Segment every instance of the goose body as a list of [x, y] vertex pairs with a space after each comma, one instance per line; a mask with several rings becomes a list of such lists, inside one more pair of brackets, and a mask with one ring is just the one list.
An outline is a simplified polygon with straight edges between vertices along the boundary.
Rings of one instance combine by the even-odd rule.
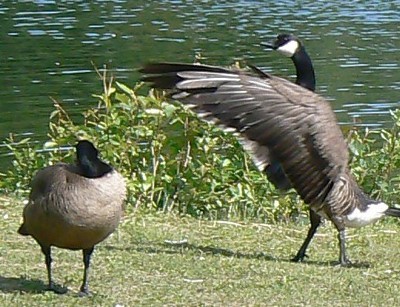
[[28, 202], [23, 211], [23, 223], [17, 232], [23, 235], [30, 235], [37, 241], [46, 257], [46, 263], [48, 271], [49, 289], [55, 290], [51, 275], [51, 246], [74, 250], [83, 250], [85, 269], [84, 279], [81, 288], [81, 294], [88, 294], [87, 272], [89, 267], [90, 257], [95, 245], [107, 238], [117, 228], [123, 212], [123, 202], [126, 196], [126, 188], [124, 179], [117, 171], [97, 157], [98, 151], [89, 141], [80, 141], [77, 146], [78, 164], [69, 164], [61, 163], [46, 167], [38, 171], [31, 181], [31, 191]]
[[[295, 36], [291, 34], [279, 34], [273, 42], [269, 44], [263, 44], [290, 58], [295, 66], [296, 70], [296, 83], [304, 88], [314, 91], [316, 82], [314, 70], [311, 59], [306, 51], [302, 42]], [[348, 227], [361, 227], [366, 225], [381, 218], [389, 207], [383, 203], [369, 205], [365, 211], [361, 211], [357, 208], [350, 214], [344, 218], [344, 224]], [[296, 262], [303, 261], [306, 256], [306, 251], [309, 244], [321, 222], [321, 217], [313, 209], [309, 210], [311, 226], [304, 242], [294, 258], [291, 260]]]
[[90, 248], [102, 241], [115, 230], [119, 223], [122, 213], [122, 203], [124, 195], [124, 181], [121, 175], [114, 170], [98, 178], [87, 178], [80, 175], [75, 167], [68, 164], [61, 163], [41, 169], [33, 179], [30, 200], [24, 209], [23, 218], [24, 216], [23, 232], [32, 236], [42, 244], [54, 246], [73, 250]]
[[[340, 263], [346, 266], [349, 262], [345, 247], [345, 227], [359, 227], [373, 222], [385, 215], [400, 215], [397, 209], [389, 210], [386, 204], [371, 199], [360, 189], [350, 172], [348, 167], [349, 157], [348, 148], [330, 105], [324, 98], [301, 86], [279, 77], [264, 73], [254, 66], [251, 71], [231, 70], [213, 66], [169, 63], [147, 64], [141, 71], [147, 75], [143, 79], [151, 83], [153, 87], [170, 90], [170, 97], [182, 103], [190, 106], [205, 119], [235, 131], [243, 140], [244, 146], [250, 153], [261, 170], [270, 165], [271, 160], [278, 161], [290, 184], [315, 213], [315, 223], [319, 224], [320, 215], [330, 219], [339, 231], [340, 254]], [[306, 248], [309, 242], [304, 242]]]

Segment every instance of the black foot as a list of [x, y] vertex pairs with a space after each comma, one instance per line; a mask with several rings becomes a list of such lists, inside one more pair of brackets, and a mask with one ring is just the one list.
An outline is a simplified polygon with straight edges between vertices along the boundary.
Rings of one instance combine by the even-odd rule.
[[340, 259], [338, 263], [337, 261], [337, 265], [343, 267], [352, 267], [353, 265], [353, 264], [349, 259], [345, 258], [346, 259]]
[[342, 263], [341, 261], [340, 266], [345, 267], [352, 267], [353, 266], [352, 262], [348, 260], [349, 261], [343, 262]]
[[81, 287], [79, 292], [78, 295], [80, 297], [86, 297], [91, 295], [91, 293], [90, 293], [88, 288], [86, 287]]
[[303, 262], [305, 258], [308, 258], [308, 255], [304, 254], [299, 254], [301, 255], [297, 255], [291, 259], [291, 262]]
[[80, 291], [78, 294], [79, 297], [85, 297], [90, 296], [90, 292], [86, 291]]

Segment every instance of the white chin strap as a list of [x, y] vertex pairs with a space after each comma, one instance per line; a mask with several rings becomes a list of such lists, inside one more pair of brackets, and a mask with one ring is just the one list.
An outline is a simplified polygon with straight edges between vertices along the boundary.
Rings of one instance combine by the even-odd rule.
[[299, 43], [297, 41], [293, 40], [292, 40], [277, 48], [276, 50], [282, 54], [288, 57], [292, 57], [296, 52], [299, 47]]

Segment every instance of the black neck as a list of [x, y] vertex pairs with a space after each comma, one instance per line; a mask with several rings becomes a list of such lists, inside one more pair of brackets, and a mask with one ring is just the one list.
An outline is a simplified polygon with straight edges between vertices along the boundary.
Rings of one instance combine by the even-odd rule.
[[295, 53], [293, 57], [291, 58], [296, 68], [296, 76], [297, 74], [296, 84], [297, 84], [312, 91], [316, 90], [315, 89], [315, 82], [316, 84], [315, 78], [314, 69], [310, 58], [304, 48], [303, 46], [299, 51]]

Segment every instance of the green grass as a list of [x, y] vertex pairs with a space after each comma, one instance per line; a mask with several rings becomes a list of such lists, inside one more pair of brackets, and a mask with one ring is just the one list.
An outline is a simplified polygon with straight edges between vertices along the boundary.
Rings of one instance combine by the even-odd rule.
[[[97, 247], [93, 256], [90, 285], [93, 295], [84, 299], [77, 296], [82, 276], [81, 252], [62, 250], [53, 247], [54, 268], [53, 272], [55, 281], [68, 289], [67, 294], [61, 295], [43, 291], [47, 281], [44, 259], [37, 244], [30, 238], [19, 236], [16, 231], [21, 221], [22, 201], [2, 196], [0, 202], [0, 306], [74, 306], [78, 304], [85, 306], [133, 306], [166, 305], [197, 306], [201, 305], [232, 306], [254, 305], [285, 306], [390, 306], [399, 305], [400, 275], [398, 254], [400, 249], [399, 225], [389, 221], [349, 232], [348, 249], [351, 259], [363, 265], [352, 268], [343, 268], [333, 265], [338, 257], [336, 232], [328, 222], [322, 227], [312, 243], [309, 252], [310, 257], [306, 263], [295, 264], [288, 261], [297, 251], [307, 231], [307, 224], [286, 224], [268, 225], [250, 221], [242, 222], [207, 221], [165, 214], [139, 212], [126, 214], [117, 232]], [[183, 244], [177, 244], [182, 240], [188, 240]]]

